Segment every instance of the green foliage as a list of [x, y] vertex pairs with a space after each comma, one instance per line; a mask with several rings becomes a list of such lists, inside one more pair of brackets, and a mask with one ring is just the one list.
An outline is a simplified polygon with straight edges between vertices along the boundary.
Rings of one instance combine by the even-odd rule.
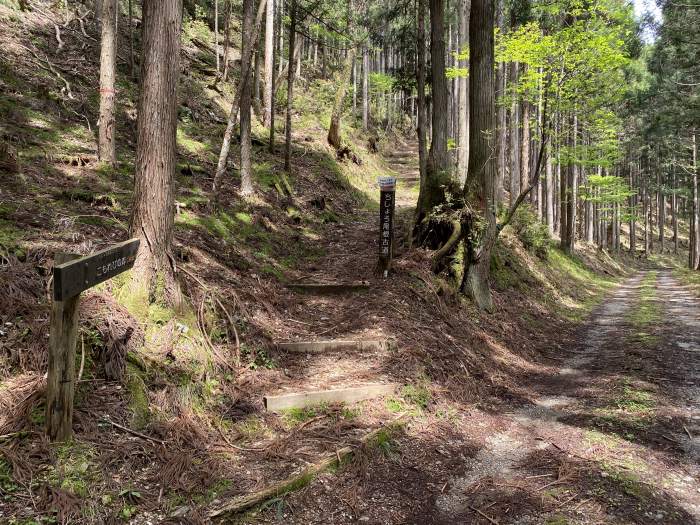
[[403, 398], [410, 403], [422, 409], [426, 409], [432, 399], [432, 395], [425, 380], [424, 380], [416, 384], [411, 384], [404, 386], [401, 392]]
[[580, 196], [584, 200], [599, 204], [599, 212], [612, 211], [614, 206], [618, 207], [621, 221], [628, 221], [638, 216], [638, 209], [632, 208], [628, 205], [629, 197], [636, 194], [630, 187], [626, 179], [617, 176], [603, 175], [590, 175], [585, 184], [580, 187]]
[[551, 238], [547, 226], [540, 222], [532, 209], [528, 206], [520, 206], [516, 211], [510, 224], [513, 229], [525, 248], [530, 252], [542, 259], [547, 259], [551, 242]]

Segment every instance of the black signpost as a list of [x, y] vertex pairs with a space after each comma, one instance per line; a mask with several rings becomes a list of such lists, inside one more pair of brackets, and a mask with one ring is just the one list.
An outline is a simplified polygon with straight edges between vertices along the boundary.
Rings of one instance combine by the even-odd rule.
[[46, 432], [51, 441], [65, 441], [72, 437], [72, 420], [75, 383], [75, 352], [77, 333], [79, 296], [81, 292], [133, 267], [140, 242], [140, 239], [131, 239], [86, 257], [80, 257], [76, 255], [57, 254], [54, 261], [53, 279], [54, 297], [51, 314], [47, 385], [46, 420]]
[[379, 270], [386, 278], [390, 269], [393, 252], [393, 223], [395, 203], [395, 198], [396, 178], [392, 177], [382, 177], [379, 179], [380, 193], [380, 227], [379, 250]]

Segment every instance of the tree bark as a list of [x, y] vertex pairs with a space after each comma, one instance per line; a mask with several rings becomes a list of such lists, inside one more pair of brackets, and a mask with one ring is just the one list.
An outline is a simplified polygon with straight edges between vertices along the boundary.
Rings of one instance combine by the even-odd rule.
[[291, 0], [290, 11], [290, 23], [287, 77], [287, 98], [285, 135], [285, 170], [291, 174], [292, 121], [293, 96], [294, 78], [294, 67], [290, 67], [292, 66], [295, 54], [296, 32], [296, 0]]
[[220, 70], [219, 44], [219, 19], [218, 4], [218, 0], [214, 0], [214, 26], [215, 48], [216, 70], [217, 77]]
[[232, 0], [226, 0], [225, 7], [225, 15], [224, 38], [224, 55], [222, 75], [222, 79], [225, 83], [228, 79], [229, 67], [229, 56], [231, 40], [231, 28], [232, 6]]
[[[458, 175], [460, 183], [464, 185], [467, 176], [469, 152], [469, 108], [468, 104], [469, 100], [469, 86], [468, 77], [458, 77], [458, 106], [457, 110], [458, 122], [459, 145], [458, 154]], [[469, 22], [470, 0], [460, 0], [459, 25], [459, 46], [456, 52], [460, 53], [465, 49], [468, 44], [469, 36]]]
[[696, 133], [693, 131], [692, 138], [692, 241], [690, 250], [691, 258], [690, 268], [694, 270], [700, 269], [700, 252], [698, 238], [700, 237], [699, 233], [700, 229], [700, 211], [698, 208], [698, 152]]
[[[181, 301], [180, 289], [175, 279], [174, 263], [170, 252], [174, 219], [174, 190], [176, 165], [177, 93], [180, 60], [180, 38], [182, 18], [182, 0], [145, 0], [143, 4], [143, 57], [141, 61], [141, 89], [138, 105], [137, 140], [135, 170], [135, 185], [130, 226], [132, 236], [141, 238], [141, 245], [132, 272], [131, 291], [140, 293], [147, 301], [162, 300], [179, 308]], [[162, 278], [164, 297], [156, 297], [156, 282]]]
[[417, 52], [416, 63], [417, 85], [417, 126], [419, 158], [419, 175], [420, 181], [419, 188], [423, 188], [425, 184], [424, 180], [426, 176], [427, 156], [426, 131], [427, 119], [427, 114], [425, 88], [425, 68], [426, 64], [425, 41], [425, 0], [418, 0], [417, 27]]
[[339, 82], [336, 88], [336, 93], [327, 139], [328, 143], [337, 150], [341, 148], [342, 142], [340, 131], [340, 123], [345, 101], [345, 97], [350, 80], [353, 65], [355, 58], [355, 49], [351, 48], [347, 53], [342, 71], [340, 75]]
[[263, 103], [265, 107], [265, 116], [263, 120], [265, 127], [269, 128], [272, 124], [272, 115], [274, 103], [272, 96], [272, 85], [275, 75], [275, 59], [274, 55], [275, 49], [275, 4], [274, 0], [270, 0], [265, 11], [265, 94]]
[[552, 148], [548, 143], [547, 148], [546, 171], [546, 182], [545, 180], [546, 188], [545, 194], [546, 204], [546, 222], [550, 236], [554, 234], [554, 195], [555, 187], [553, 177], [553, 170], [551, 154]]
[[671, 204], [672, 222], [673, 232], [674, 254], [678, 254], [679, 243], [678, 230], [678, 208], [677, 185], [676, 175], [675, 168], [675, 157], [672, 164], [672, 191]]
[[110, 166], [116, 166], [116, 124], [115, 110], [116, 100], [115, 87], [116, 73], [118, 5], [117, 0], [104, 0], [103, 5], [101, 31], [100, 76], [100, 101], [98, 131], [99, 135], [98, 146], [98, 159]]
[[[135, 67], [134, 50], [133, 20], [133, 0], [128, 0], [128, 22], [129, 44], [129, 77], [134, 78]], [[115, 27], [115, 33], [116, 31], [116, 25]]]
[[471, 7], [470, 30], [470, 142], [469, 171], [464, 192], [469, 203], [484, 216], [485, 224], [481, 233], [474, 232], [475, 223], [467, 224], [469, 233], [465, 238], [465, 268], [462, 290], [469, 295], [479, 308], [490, 312], [494, 310], [494, 306], [489, 285], [489, 271], [491, 259], [491, 251], [498, 236], [493, 193], [496, 165], [496, 159], [494, 155], [495, 125], [494, 42], [494, 0], [473, 0]]
[[445, 202], [445, 188], [451, 183], [450, 160], [447, 148], [448, 130], [448, 94], [445, 70], [444, 11], [444, 0], [430, 0], [431, 42], [432, 92], [432, 139], [428, 155], [426, 167], [426, 175], [421, 185], [417, 206], [416, 227], [416, 237], [421, 244], [425, 244], [429, 225], [425, 220], [435, 206]]
[[221, 178], [225, 172], [230, 150], [230, 144], [238, 117], [242, 94], [247, 83], [250, 77], [250, 66], [252, 57], [252, 53], [257, 44], [259, 31], [261, 24], [263, 13], [265, 12], [266, 0], [260, 0], [254, 26], [250, 39], [253, 45], [246, 47], [247, 51], [246, 57], [241, 56], [241, 64], [245, 62], [248, 66], [247, 71], [241, 71], [241, 76], [232, 105], [223, 139], [216, 170], [212, 186], [212, 194], [213, 202], [216, 203], [220, 197], [218, 191], [220, 184]]
[[526, 100], [521, 100], [522, 129], [520, 163], [520, 189], [527, 187], [530, 176], [530, 149], [531, 145], [530, 128], [530, 108], [531, 104]]
[[659, 233], [660, 253], [664, 253], [665, 243], [665, 197], [662, 186], [660, 167], [657, 167], [657, 189], [658, 187], [657, 196], [657, 222], [659, 229]]
[[[575, 249], [577, 214], [577, 200], [578, 168], [575, 159], [570, 161], [567, 170], [567, 205], [566, 216], [567, 220], [566, 235], [563, 239], [565, 240], [563, 247], [567, 253], [574, 253]], [[578, 120], [575, 114], [572, 118], [571, 135], [570, 142], [575, 153], [578, 139]]]
[[362, 71], [363, 77], [362, 81], [363, 97], [363, 128], [365, 131], [369, 129], [369, 111], [370, 107], [369, 100], [369, 55], [366, 46], [363, 50], [363, 64]]
[[[509, 202], [511, 206], [520, 192], [520, 136], [519, 105], [514, 95], [510, 110], [510, 154], [511, 158], [510, 175], [510, 197]], [[519, 68], [518, 63], [514, 62], [511, 65], [511, 70], [510, 79], [513, 84], [517, 84]]]
[[[243, 42], [241, 69], [248, 76], [240, 82], [242, 87], [240, 109], [240, 125], [241, 187], [240, 191], [241, 195], [246, 196], [253, 194], [252, 173], [252, 151], [251, 128], [251, 108], [254, 84], [251, 78], [251, 68], [252, 48], [255, 42], [250, 39], [244, 37]], [[252, 34], [254, 0], [243, 0], [243, 13], [242, 28], [244, 34]]]

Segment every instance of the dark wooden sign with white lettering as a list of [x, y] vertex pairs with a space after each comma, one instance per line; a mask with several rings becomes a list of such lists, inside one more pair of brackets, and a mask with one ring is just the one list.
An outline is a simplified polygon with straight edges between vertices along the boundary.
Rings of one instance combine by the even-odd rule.
[[55, 266], [53, 273], [54, 300], [62, 301], [77, 295], [83, 291], [117, 275], [127, 270], [133, 266], [139, 246], [141, 240], [134, 238], [91, 255], [77, 259]]
[[395, 201], [395, 193], [396, 179], [392, 177], [383, 177], [379, 179], [380, 191], [380, 228], [379, 251], [379, 270], [386, 276], [391, 265], [391, 260], [393, 256], [393, 224]]

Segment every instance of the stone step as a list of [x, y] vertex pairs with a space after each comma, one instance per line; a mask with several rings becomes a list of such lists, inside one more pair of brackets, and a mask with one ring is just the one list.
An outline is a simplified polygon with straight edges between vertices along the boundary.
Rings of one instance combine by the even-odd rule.
[[374, 350], [381, 351], [391, 347], [391, 342], [384, 340], [320, 340], [316, 341], [276, 342], [277, 349], [295, 353], [318, 353], [338, 351], [363, 351]]
[[390, 395], [395, 393], [398, 385], [394, 383], [375, 383], [334, 389], [268, 395], [263, 398], [266, 410], [273, 412], [298, 408], [304, 408], [333, 403], [354, 403], [365, 400]]
[[370, 284], [366, 281], [356, 281], [354, 282], [333, 282], [329, 283], [313, 282], [304, 282], [290, 283], [285, 286], [290, 289], [301, 292], [323, 294], [338, 294], [370, 289]]

